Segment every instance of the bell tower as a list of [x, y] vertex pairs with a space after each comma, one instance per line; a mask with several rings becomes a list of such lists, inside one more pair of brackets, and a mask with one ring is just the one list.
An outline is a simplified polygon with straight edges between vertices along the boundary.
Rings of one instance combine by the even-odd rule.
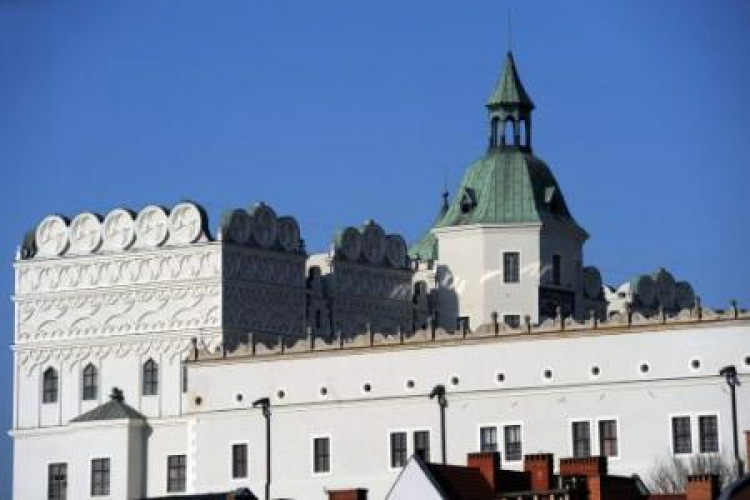
[[513, 148], [529, 152], [531, 151], [531, 119], [532, 112], [535, 106], [525, 90], [520, 80], [512, 53], [507, 53], [504, 71], [486, 105], [488, 110], [490, 123], [489, 150]]

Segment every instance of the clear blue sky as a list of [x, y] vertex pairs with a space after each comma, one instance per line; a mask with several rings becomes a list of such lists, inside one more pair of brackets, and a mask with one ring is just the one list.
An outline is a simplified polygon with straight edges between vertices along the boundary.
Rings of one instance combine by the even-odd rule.
[[[750, 307], [750, 6], [746, 0], [550, 1], [253, 1], [67, 2], [8, 0], [0, 2], [0, 295], [0, 345], [13, 343], [13, 255], [24, 232], [50, 213], [106, 212], [116, 206], [170, 205], [187, 197], [207, 206], [215, 229], [220, 211], [265, 200], [282, 213], [297, 216], [310, 250], [324, 250], [334, 229], [372, 217], [412, 242], [433, 218], [446, 175], [453, 189], [467, 165], [485, 151], [487, 128], [483, 104], [498, 76], [507, 46], [507, 8], [512, 5], [514, 50], [524, 83], [537, 105], [534, 126], [535, 151], [553, 167], [575, 217], [591, 234], [585, 261], [601, 268], [607, 283], [616, 284], [636, 273], [664, 266], [693, 285], [708, 305], [724, 306], [731, 297]], [[0, 429], [11, 426], [12, 351], [0, 348]], [[0, 436], [0, 497], [8, 498], [11, 466], [10, 438]]]

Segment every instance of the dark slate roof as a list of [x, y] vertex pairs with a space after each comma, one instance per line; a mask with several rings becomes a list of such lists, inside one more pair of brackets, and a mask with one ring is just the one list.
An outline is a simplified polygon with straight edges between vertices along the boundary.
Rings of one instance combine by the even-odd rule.
[[481, 473], [477, 468], [462, 466], [442, 465], [423, 462], [419, 457], [415, 456], [416, 461], [446, 500], [492, 500], [496, 497], [494, 491]]
[[115, 388], [109, 402], [103, 404], [71, 420], [71, 423], [76, 423], [97, 421], [121, 419], [138, 420], [145, 420], [146, 418], [140, 413], [125, 403], [120, 390]]
[[506, 58], [506, 62], [503, 74], [496, 86], [487, 103], [488, 107], [501, 106], [520, 106], [533, 109], [534, 105], [531, 99], [522, 84], [516, 67], [512, 53], [509, 51]]
[[258, 500], [258, 497], [252, 493], [249, 489], [243, 488], [234, 492], [226, 493], [213, 493], [184, 495], [174, 495], [155, 497], [149, 497], [143, 500], [227, 500]]

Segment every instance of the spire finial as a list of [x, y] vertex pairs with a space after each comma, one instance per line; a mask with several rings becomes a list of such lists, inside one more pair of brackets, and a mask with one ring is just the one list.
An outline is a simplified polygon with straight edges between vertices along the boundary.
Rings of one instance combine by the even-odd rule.
[[507, 13], [508, 35], [508, 52], [512, 52], [513, 47], [512, 41], [513, 43], [512, 34], [512, 21], [511, 8], [509, 4]]

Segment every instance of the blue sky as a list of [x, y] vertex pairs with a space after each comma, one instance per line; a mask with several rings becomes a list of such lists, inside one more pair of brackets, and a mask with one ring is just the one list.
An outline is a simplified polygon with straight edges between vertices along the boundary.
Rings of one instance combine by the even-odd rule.
[[[508, 43], [507, 10], [513, 10], [513, 48], [523, 81], [537, 106], [534, 121], [535, 152], [550, 164], [579, 223], [592, 234], [585, 251], [587, 263], [599, 266], [607, 283], [616, 284], [637, 273], [665, 266], [679, 278], [690, 280], [707, 305], [724, 306], [731, 297], [750, 307], [750, 149], [750, 3], [743, 0], [708, 1], [666, 0], [643, 2], [533, 0], [413, 1], [254, 1], [68, 2], [4, 0], [0, 10], [0, 298], [13, 294], [12, 259], [24, 232], [50, 213], [106, 212], [117, 206], [172, 205], [185, 197], [205, 204], [215, 229], [221, 211], [265, 200], [281, 213], [297, 216], [310, 251], [324, 250], [334, 229], [372, 218], [413, 241], [434, 217], [446, 177], [451, 191], [470, 162], [483, 154], [488, 126], [483, 105], [498, 76]], [[0, 429], [11, 427], [12, 351], [0, 350]], [[0, 435], [0, 497], [8, 498], [11, 466], [10, 438]], [[13, 310], [11, 300], [0, 301], [0, 345], [13, 344]]]

